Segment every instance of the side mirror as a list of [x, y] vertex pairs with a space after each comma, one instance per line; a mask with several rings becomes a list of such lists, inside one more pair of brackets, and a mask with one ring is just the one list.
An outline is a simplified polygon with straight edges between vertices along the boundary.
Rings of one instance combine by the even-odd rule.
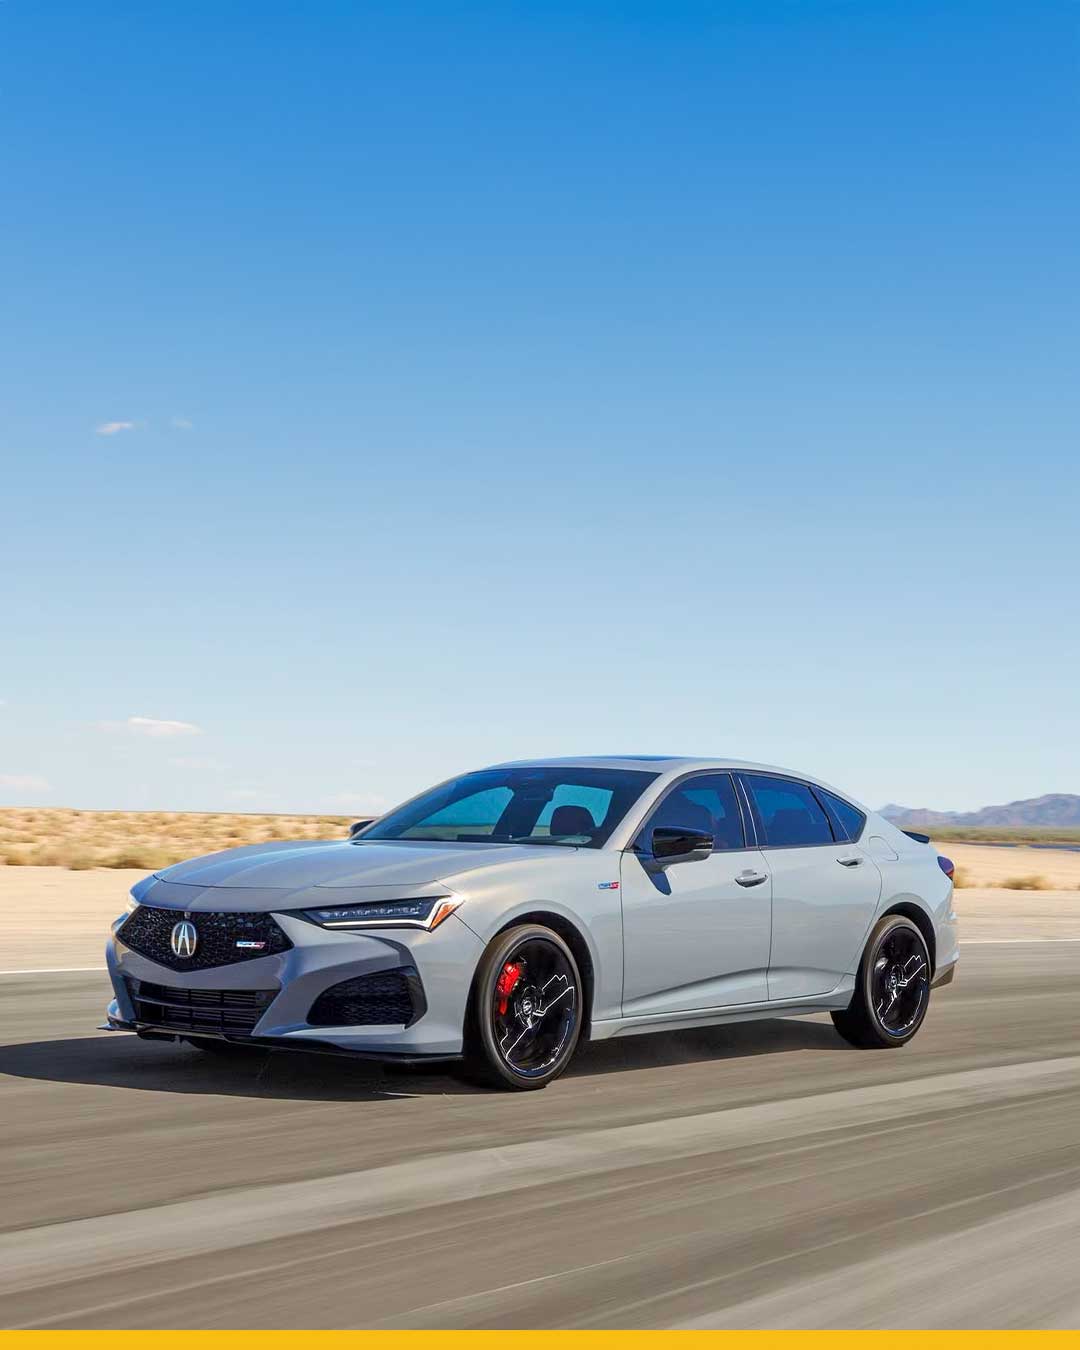
[[710, 857], [714, 847], [714, 836], [710, 832], [682, 827], [657, 826], [652, 830], [651, 843], [651, 855], [656, 864], [664, 866], [674, 863], [700, 861]]
[[348, 835], [350, 839], [373, 823], [376, 817], [359, 819], [349, 826]]

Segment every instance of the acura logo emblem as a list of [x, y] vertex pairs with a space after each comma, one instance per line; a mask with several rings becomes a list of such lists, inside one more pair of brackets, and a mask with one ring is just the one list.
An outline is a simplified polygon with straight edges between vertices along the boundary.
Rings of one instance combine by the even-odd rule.
[[190, 958], [194, 956], [198, 939], [197, 931], [193, 923], [185, 919], [175, 924], [171, 932], [170, 943], [172, 951], [177, 958]]

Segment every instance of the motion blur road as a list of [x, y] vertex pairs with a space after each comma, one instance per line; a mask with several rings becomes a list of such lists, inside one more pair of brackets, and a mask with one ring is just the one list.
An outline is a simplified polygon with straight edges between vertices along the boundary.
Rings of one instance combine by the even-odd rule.
[[104, 974], [17, 975], [0, 978], [0, 1325], [64, 1327], [633, 1326], [1077, 1326], [1080, 1321], [1080, 942], [967, 945], [956, 984], [935, 992], [926, 1024], [910, 1047], [890, 1053], [848, 1049], [824, 1019], [765, 1022], [585, 1047], [568, 1076], [539, 1094], [506, 1095], [478, 1092], [445, 1073], [377, 1069], [339, 1060], [283, 1054], [222, 1061], [188, 1049], [95, 1032], [107, 998]]

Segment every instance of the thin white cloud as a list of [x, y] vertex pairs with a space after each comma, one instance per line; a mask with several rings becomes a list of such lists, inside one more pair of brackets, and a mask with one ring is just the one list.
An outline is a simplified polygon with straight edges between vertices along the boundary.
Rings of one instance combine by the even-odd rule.
[[134, 429], [136, 424], [131, 421], [116, 420], [104, 422], [96, 427], [96, 434], [103, 436], [112, 436], [122, 432], [130, 431]]
[[167, 719], [158, 719], [140, 716], [132, 716], [121, 722], [103, 722], [98, 724], [102, 729], [115, 732], [122, 731], [153, 738], [166, 738], [202, 734], [202, 728], [190, 722]]
[[39, 775], [0, 774], [0, 790], [20, 792], [49, 792], [51, 788], [47, 780]]
[[193, 422], [187, 418], [181, 417], [172, 417], [171, 422], [172, 428], [178, 430], [189, 430], [193, 429]]
[[209, 757], [187, 756], [171, 757], [168, 761], [170, 766], [196, 771], [203, 770], [217, 772], [223, 771], [227, 766], [219, 760]]

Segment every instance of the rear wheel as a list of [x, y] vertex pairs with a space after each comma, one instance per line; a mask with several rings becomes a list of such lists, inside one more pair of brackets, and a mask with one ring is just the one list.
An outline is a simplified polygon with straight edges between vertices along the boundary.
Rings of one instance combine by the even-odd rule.
[[931, 963], [925, 939], [916, 925], [904, 916], [893, 914], [884, 917], [875, 927], [867, 943], [858, 972], [855, 992], [848, 1008], [831, 1014], [834, 1025], [844, 1039], [861, 1048], [893, 1048], [907, 1043], [917, 1032], [926, 1014], [930, 994]]
[[542, 1088], [565, 1070], [579, 1039], [582, 1016], [582, 984], [575, 958], [566, 943], [554, 931], [539, 925], [520, 925], [495, 937], [482, 958], [474, 981], [467, 1032], [467, 1066], [472, 1076], [490, 1085], [519, 1090]]

